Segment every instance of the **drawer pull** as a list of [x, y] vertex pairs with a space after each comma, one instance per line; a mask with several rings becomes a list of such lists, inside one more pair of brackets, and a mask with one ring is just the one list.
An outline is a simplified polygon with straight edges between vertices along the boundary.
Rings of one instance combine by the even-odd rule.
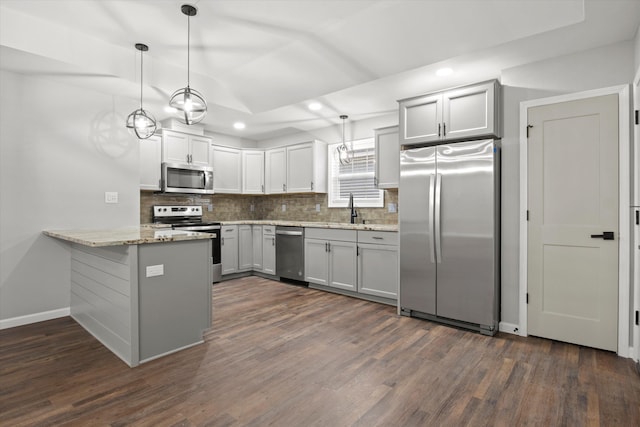
[[373, 236], [372, 238], [376, 240], [381, 240], [385, 239], [383, 237]]

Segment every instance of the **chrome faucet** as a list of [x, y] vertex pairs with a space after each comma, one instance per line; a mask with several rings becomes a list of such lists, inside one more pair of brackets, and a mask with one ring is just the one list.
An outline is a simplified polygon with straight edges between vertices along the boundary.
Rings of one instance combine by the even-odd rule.
[[354, 205], [353, 193], [350, 193], [349, 198], [350, 219], [350, 223], [353, 224], [355, 223], [355, 220], [358, 215]]

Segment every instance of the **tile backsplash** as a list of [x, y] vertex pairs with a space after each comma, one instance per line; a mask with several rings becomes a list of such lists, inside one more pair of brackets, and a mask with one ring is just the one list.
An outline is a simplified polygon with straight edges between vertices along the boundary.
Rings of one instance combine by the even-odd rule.
[[[263, 220], [283, 220], [329, 222], [350, 222], [350, 211], [346, 208], [328, 208], [328, 194], [288, 194], [257, 196], [221, 194], [207, 195], [173, 195], [156, 193], [149, 191], [140, 191], [140, 223], [152, 223], [152, 205], [203, 205], [204, 219], [208, 221]], [[358, 213], [357, 223], [364, 220], [368, 223], [383, 224], [397, 224], [398, 220], [397, 213], [398, 193], [397, 189], [384, 190], [384, 200], [385, 206], [381, 208], [358, 208], [356, 202], [356, 209]], [[389, 204], [394, 204], [397, 212], [389, 212]], [[315, 209], [319, 204], [319, 212]]]

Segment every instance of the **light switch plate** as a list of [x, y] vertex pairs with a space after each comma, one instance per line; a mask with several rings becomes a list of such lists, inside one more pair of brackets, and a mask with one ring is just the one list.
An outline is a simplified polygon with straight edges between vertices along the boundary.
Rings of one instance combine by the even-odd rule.
[[255, 208], [255, 205], [254, 204], [250, 204], [250, 212], [254, 212]]
[[316, 212], [320, 212], [320, 204], [316, 204], [315, 208]]
[[118, 203], [118, 192], [105, 192], [105, 203], [114, 204]]
[[214, 211], [213, 210], [213, 203], [212, 205], [211, 203], [207, 205], [207, 210], [210, 212]]
[[146, 277], [151, 277], [160, 276], [164, 275], [164, 265], [162, 264], [158, 265], [147, 266], [146, 269]]
[[282, 204], [282, 212], [286, 212], [286, 204]]
[[395, 213], [397, 211], [396, 208], [396, 204], [394, 203], [388, 203], [388, 212], [391, 213]]

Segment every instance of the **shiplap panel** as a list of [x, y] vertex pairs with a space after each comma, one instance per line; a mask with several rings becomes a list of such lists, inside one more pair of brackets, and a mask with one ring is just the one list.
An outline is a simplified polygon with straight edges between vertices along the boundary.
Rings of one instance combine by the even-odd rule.
[[[96, 269], [110, 274], [128, 281], [129, 277], [130, 268], [128, 260], [114, 260], [102, 257], [105, 252], [101, 251], [94, 253], [78, 250], [74, 250], [72, 253], [72, 258], [90, 266]], [[98, 248], [90, 248], [93, 249], [100, 249]]]
[[73, 293], [71, 293], [71, 317], [79, 323], [85, 329], [126, 363], [131, 366], [135, 366], [138, 362], [132, 360], [131, 351], [131, 345], [104, 326], [94, 318], [87, 314], [88, 313], [87, 302], [83, 300]]
[[118, 309], [110, 302], [94, 294], [82, 287], [72, 282], [71, 292], [84, 302], [83, 307], [85, 313], [100, 322], [103, 326], [122, 338], [122, 339], [130, 343], [130, 326], [128, 313]]
[[71, 263], [71, 269], [72, 275], [75, 273], [91, 278], [102, 285], [120, 293], [128, 297], [130, 293], [130, 285], [129, 278], [125, 279], [95, 268], [89, 264], [83, 262], [72, 258]]

